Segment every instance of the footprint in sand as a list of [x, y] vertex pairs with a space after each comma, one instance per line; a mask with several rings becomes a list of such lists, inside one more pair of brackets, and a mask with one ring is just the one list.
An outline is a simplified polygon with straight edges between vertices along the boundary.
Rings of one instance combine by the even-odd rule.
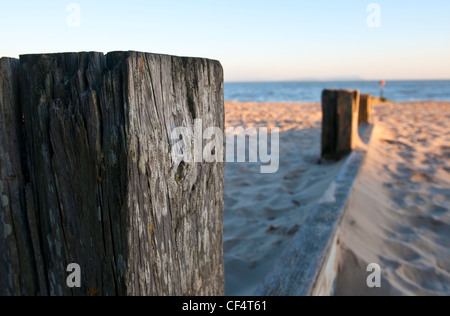
[[409, 215], [428, 215], [434, 217], [443, 218], [446, 214], [450, 214], [450, 210], [437, 204], [433, 204], [422, 207], [420, 207], [415, 205], [405, 208], [406, 214]]
[[412, 227], [429, 232], [431, 231], [439, 235], [450, 236], [450, 225], [438, 218], [426, 215], [421, 215], [415, 216], [406, 220], [411, 224]]
[[401, 180], [403, 181], [398, 181], [394, 183], [384, 183], [384, 186], [389, 189], [391, 189], [394, 194], [405, 194], [408, 192], [415, 192], [421, 189], [421, 185], [422, 184], [408, 181]]
[[429, 182], [434, 182], [434, 177], [428, 174], [424, 173], [423, 173], [418, 172], [413, 174], [410, 180], [414, 182], [422, 183], [425, 182], [431, 183]]
[[[397, 270], [397, 274], [405, 281], [409, 282], [411, 286], [417, 288], [413, 291], [416, 293], [419, 293], [423, 295], [432, 295], [436, 293], [441, 293], [450, 291], [450, 276], [445, 272], [430, 266], [418, 265], [413, 264], [409, 263], [402, 263]], [[441, 280], [441, 282], [436, 282], [437, 279]]]
[[400, 257], [402, 261], [408, 262], [412, 262], [420, 260], [422, 257], [422, 255], [411, 247], [411, 246], [407, 244], [397, 240], [385, 240], [385, 243], [387, 247], [385, 248], [387, 253], [391, 256], [390, 259], [394, 260], [398, 260]]
[[399, 205], [414, 206], [421, 206], [421, 207], [425, 206], [429, 203], [430, 197], [428, 194], [418, 193], [409, 193], [402, 196], [398, 194], [395, 200], [397, 201]]
[[441, 257], [443, 258], [438, 258], [436, 262], [437, 267], [443, 270], [448, 270], [450, 266], [450, 257]]
[[402, 225], [395, 228], [397, 229], [391, 233], [388, 237], [394, 240], [402, 240], [403, 242], [410, 243], [414, 243], [421, 239], [420, 238], [417, 234], [415, 230], [409, 225]]
[[266, 200], [268, 198], [266, 194], [258, 193], [253, 199], [253, 201], [258, 202], [260, 202]]
[[400, 151], [399, 156], [408, 161], [412, 161], [416, 157], [414, 153], [412, 152], [404, 151], [406, 152], [401, 152]]
[[432, 198], [432, 203], [436, 206], [441, 207], [447, 211], [449, 211], [450, 209], [450, 197], [445, 195], [439, 194], [435, 194]]
[[441, 147], [442, 155], [442, 156], [446, 158], [450, 158], [450, 146], [443, 146]]
[[431, 215], [434, 216], [441, 217], [443, 218], [446, 214], [450, 214], [449, 209], [443, 207], [438, 205], [432, 205], [429, 210]]
[[415, 151], [414, 147], [411, 146], [405, 143], [393, 140], [383, 139], [382, 140], [382, 141], [391, 145], [399, 146], [400, 147], [404, 147], [401, 149], [405, 149], [411, 151]]
[[444, 196], [446, 201], [450, 201], [450, 189], [440, 187], [436, 186], [433, 186], [429, 188], [429, 193], [430, 193], [434, 196], [442, 195]]
[[406, 180], [412, 177], [413, 174], [414, 176], [415, 171], [404, 164], [402, 163], [401, 163], [397, 165], [397, 167], [396, 172], [393, 174], [391, 175], [395, 178], [403, 180]]

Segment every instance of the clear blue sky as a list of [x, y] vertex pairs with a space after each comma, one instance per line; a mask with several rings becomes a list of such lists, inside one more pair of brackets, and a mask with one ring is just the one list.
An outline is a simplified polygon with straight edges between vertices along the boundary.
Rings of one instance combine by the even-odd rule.
[[[450, 79], [450, 0], [444, 0], [327, 0], [134, 0], [120, 1], [90, 0], [70, 1], [58, 0], [3, 1], [0, 11], [0, 56], [16, 57], [20, 54], [31, 53], [74, 51], [94, 51], [133, 50], [189, 56], [207, 57], [220, 60], [224, 67], [227, 81], [273, 80], [290, 80], [308, 78], [324, 79], [350, 77], [358, 77], [366, 79]], [[372, 2], [379, 3], [381, 10], [381, 28], [371, 28], [367, 26], [367, 7]], [[67, 7], [71, 2], [78, 3], [81, 9], [81, 25], [78, 29], [67, 26]]]

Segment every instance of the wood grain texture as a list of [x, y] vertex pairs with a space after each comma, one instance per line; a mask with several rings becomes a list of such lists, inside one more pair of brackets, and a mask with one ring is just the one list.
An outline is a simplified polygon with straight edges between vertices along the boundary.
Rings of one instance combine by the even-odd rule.
[[35, 257], [32, 246], [31, 237], [28, 221], [24, 183], [27, 175], [24, 145], [22, 112], [19, 95], [19, 59], [4, 58], [0, 60], [0, 200], [0, 295], [32, 295], [38, 291], [38, 284]]
[[[24, 132], [29, 173], [29, 205], [27, 209], [33, 246], [38, 293], [56, 295], [87, 295], [89, 290], [95, 289], [98, 295], [222, 295], [224, 290], [224, 274], [222, 246], [224, 195], [224, 163], [175, 163], [171, 156], [173, 141], [170, 134], [173, 128], [181, 126], [192, 127], [196, 118], [203, 120], [204, 127], [218, 127], [224, 130], [223, 71], [219, 62], [204, 59], [186, 58], [131, 52], [115, 52], [105, 55], [98, 53], [78, 53], [20, 56], [20, 93], [25, 122]], [[82, 271], [82, 289], [69, 289], [66, 285], [66, 266], [71, 263], [79, 263]], [[44, 275], [45, 290], [41, 284], [39, 275]]]

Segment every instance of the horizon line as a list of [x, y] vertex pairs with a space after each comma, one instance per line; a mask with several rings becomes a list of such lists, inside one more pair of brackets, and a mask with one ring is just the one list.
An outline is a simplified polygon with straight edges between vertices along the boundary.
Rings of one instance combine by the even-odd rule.
[[423, 79], [365, 79], [361, 78], [347, 79], [338, 78], [322, 79], [307, 78], [305, 79], [298, 79], [276, 80], [225, 80], [224, 83], [293, 83], [308, 82], [306, 83], [315, 82], [319, 82], [317, 83], [324, 82], [377, 82], [381, 81], [396, 82], [402, 82], [435, 81], [450, 81], [450, 78], [446, 79], [435, 79], [431, 78]]

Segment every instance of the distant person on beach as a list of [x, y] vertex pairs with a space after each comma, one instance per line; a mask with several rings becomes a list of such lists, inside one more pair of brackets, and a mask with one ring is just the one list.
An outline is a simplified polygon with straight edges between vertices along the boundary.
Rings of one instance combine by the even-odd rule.
[[382, 80], [381, 82], [380, 80], [380, 98], [383, 99], [384, 99], [384, 88], [386, 84], [386, 81]]

